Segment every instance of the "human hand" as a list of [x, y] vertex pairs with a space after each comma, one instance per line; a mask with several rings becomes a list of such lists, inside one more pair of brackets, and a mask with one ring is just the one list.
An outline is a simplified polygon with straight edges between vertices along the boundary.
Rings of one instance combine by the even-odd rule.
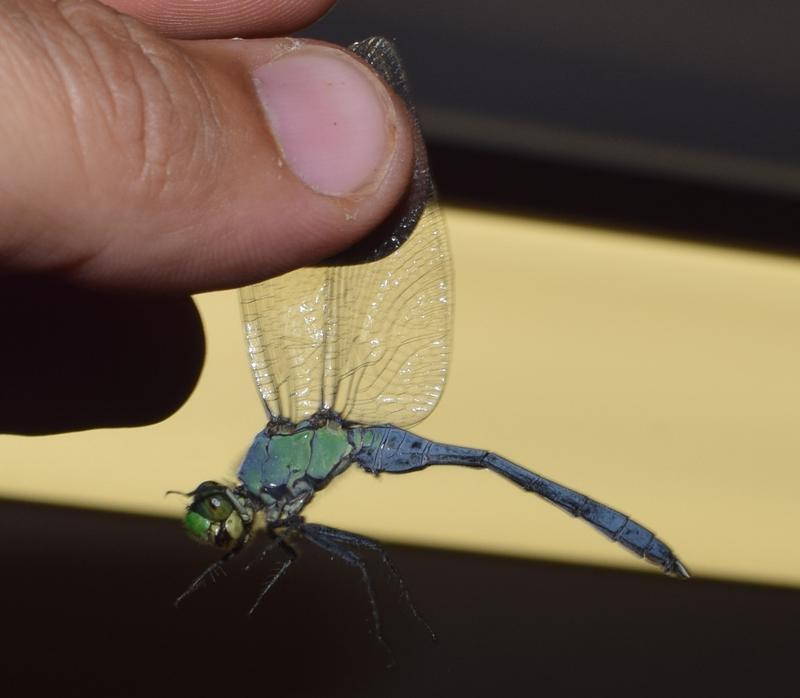
[[268, 2], [145, 0], [0, 0], [0, 101], [6, 106], [0, 114], [0, 270], [54, 274], [87, 285], [140, 290], [190, 292], [237, 286], [329, 257], [359, 239], [387, 215], [402, 193], [410, 175], [412, 143], [402, 104], [365, 65], [342, 49], [305, 41], [280, 39], [236, 40], [213, 38], [257, 33], [270, 35], [302, 28], [330, 6], [331, 0], [275, 0]]
[[[268, 2], [165, 0], [107, 0], [106, 4], [131, 15], [126, 17], [93, 0], [0, 0], [0, 176], [0, 323], [7, 335], [0, 356], [4, 397], [0, 411], [0, 430], [33, 433], [156, 421], [177, 408], [190, 393], [202, 365], [202, 331], [194, 305], [180, 294], [240, 285], [329, 257], [359, 239], [388, 214], [405, 189], [411, 169], [412, 140], [402, 105], [359, 60], [342, 49], [284, 39], [233, 40], [214, 37], [279, 34], [301, 28], [330, 7], [331, 0], [275, 0]], [[151, 300], [141, 294], [171, 294]]]

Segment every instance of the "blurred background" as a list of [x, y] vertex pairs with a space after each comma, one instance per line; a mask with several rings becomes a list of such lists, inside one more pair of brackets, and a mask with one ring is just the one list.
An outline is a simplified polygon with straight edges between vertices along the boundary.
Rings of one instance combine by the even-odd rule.
[[[684, 585], [665, 579], [585, 526], [491, 474], [444, 467], [393, 479], [348, 471], [315, 500], [308, 517], [390, 542], [410, 588], [442, 638], [435, 650], [403, 610], [393, 587], [379, 594], [379, 605], [395, 616], [389, 639], [399, 646], [399, 668], [388, 675], [369, 632], [368, 609], [356, 577], [312, 552], [271, 595], [267, 616], [288, 652], [270, 651], [286, 672], [272, 682], [288, 695], [434, 695], [524, 686], [533, 665], [540, 688], [567, 694], [583, 687], [673, 693], [678, 680], [689, 695], [766, 686], [783, 678], [800, 614], [800, 556], [796, 550], [800, 387], [800, 246], [800, 47], [793, 36], [800, 14], [795, 3], [577, 1], [411, 2], [352, 0], [337, 7], [305, 34], [342, 44], [377, 33], [394, 39], [405, 61], [450, 231], [456, 275], [455, 340], [449, 383], [438, 409], [415, 430], [436, 440], [488, 448], [629, 513], [660, 533], [699, 579]], [[0, 416], [0, 513], [12, 534], [6, 541], [20, 592], [10, 605], [53, 618], [66, 612], [108, 630], [110, 604], [124, 629], [114, 658], [138, 657], [141, 666], [186, 661], [184, 679], [191, 674], [189, 630], [202, 634], [209, 613], [242, 640], [264, 630], [264, 619], [242, 623], [249, 601], [237, 572], [178, 614], [168, 605], [213, 556], [182, 539], [178, 521], [184, 501], [162, 496], [167, 489], [189, 490], [203, 479], [230, 477], [264, 417], [247, 369], [235, 291], [167, 301], [103, 297], [14, 279], [27, 290], [4, 308], [6, 395]], [[309, 674], [296, 650], [315, 635], [327, 650]], [[339, 670], [349, 651], [364, 653], [364, 666]], [[583, 666], [565, 691], [562, 671]], [[97, 679], [80, 652], [72, 663]], [[100, 326], [102, 342], [80, 343]], [[87, 643], [104, 657], [113, 651]]]

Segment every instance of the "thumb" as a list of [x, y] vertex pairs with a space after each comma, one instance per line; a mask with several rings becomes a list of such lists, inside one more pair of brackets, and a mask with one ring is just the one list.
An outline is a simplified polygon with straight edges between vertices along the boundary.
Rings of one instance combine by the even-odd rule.
[[88, 284], [133, 289], [190, 292], [241, 285], [327, 258], [354, 243], [387, 216], [406, 188], [411, 168], [413, 142], [403, 105], [368, 67], [343, 49], [296, 39], [177, 41], [165, 39], [135, 20], [92, 0], [0, 0], [0, 193], [0, 271], [55, 273]]

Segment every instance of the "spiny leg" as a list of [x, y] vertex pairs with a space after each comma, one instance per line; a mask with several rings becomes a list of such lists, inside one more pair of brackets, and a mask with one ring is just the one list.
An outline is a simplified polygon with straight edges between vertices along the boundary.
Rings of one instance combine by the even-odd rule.
[[278, 570], [268, 581], [262, 588], [256, 600], [248, 612], [248, 617], [252, 615], [265, 596], [278, 580], [281, 578], [298, 556], [297, 552], [293, 546], [287, 542], [284, 536], [275, 531], [269, 531], [274, 537], [274, 539], [259, 556], [259, 560], [264, 558], [266, 554], [277, 547], [279, 547], [287, 553], [287, 558]]
[[389, 656], [390, 664], [394, 664], [394, 655], [391, 649], [383, 637], [377, 603], [373, 586], [364, 561], [355, 553], [342, 547], [338, 541], [321, 530], [315, 530], [315, 526], [307, 524], [301, 524], [299, 528], [305, 538], [332, 555], [357, 568], [361, 574], [368, 596], [371, 609], [374, 630], [376, 638]]
[[244, 568], [245, 572], [249, 572], [255, 565], [263, 561], [269, 554], [271, 552], [281, 545], [281, 540], [274, 531], [269, 530], [268, 534], [272, 537], [269, 542], [262, 550], [255, 559], [251, 560]]
[[196, 591], [203, 585], [207, 579], [215, 581], [218, 574], [224, 574], [224, 564], [240, 552], [243, 546], [239, 546], [227, 552], [222, 558], [221, 558], [205, 569], [174, 602], [174, 606], [178, 607], [187, 596]]
[[376, 552], [397, 582], [402, 596], [414, 616], [425, 628], [430, 635], [433, 641], [437, 641], [437, 636], [426, 620], [419, 612], [414, 603], [401, 574], [382, 545], [372, 539], [362, 535], [319, 524], [312, 524], [304, 523], [299, 528], [305, 534], [309, 529], [321, 533], [329, 538], [342, 543], [364, 548]]

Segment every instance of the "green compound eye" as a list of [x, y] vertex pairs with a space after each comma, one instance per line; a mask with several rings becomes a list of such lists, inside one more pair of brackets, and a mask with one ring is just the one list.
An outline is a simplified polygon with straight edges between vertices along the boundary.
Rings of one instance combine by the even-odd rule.
[[184, 526], [190, 536], [202, 542], [225, 548], [230, 548], [247, 542], [253, 521], [254, 512], [251, 505], [229, 488], [216, 482], [209, 481], [201, 484], [193, 493], [193, 501], [189, 504], [184, 520]]
[[210, 527], [210, 523], [208, 519], [193, 511], [188, 511], [184, 518], [184, 526], [186, 530], [191, 536], [202, 540], [206, 540], [208, 531]]
[[195, 500], [190, 506], [190, 511], [195, 513], [210, 521], [225, 521], [233, 510], [233, 506], [229, 499], [223, 494], [218, 494], [214, 493]]

